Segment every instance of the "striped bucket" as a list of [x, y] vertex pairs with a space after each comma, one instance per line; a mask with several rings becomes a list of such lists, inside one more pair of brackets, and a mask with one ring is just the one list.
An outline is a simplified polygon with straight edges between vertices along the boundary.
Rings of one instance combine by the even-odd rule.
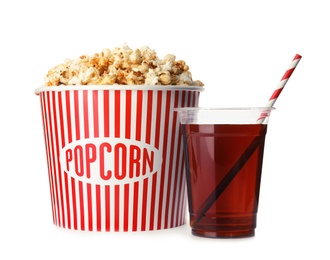
[[185, 224], [186, 218], [186, 185], [184, 175], [184, 158], [180, 124], [174, 108], [181, 107], [198, 107], [199, 94], [204, 89], [200, 87], [172, 86], [59, 86], [55, 87], [42, 87], [35, 90], [40, 98], [49, 177], [53, 221], [56, 226], [77, 230], [115, 232], [156, 230], [172, 228]]

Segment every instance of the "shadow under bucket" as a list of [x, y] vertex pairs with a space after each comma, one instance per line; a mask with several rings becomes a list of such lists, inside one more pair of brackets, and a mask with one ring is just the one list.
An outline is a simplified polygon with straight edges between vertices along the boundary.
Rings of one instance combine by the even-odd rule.
[[186, 223], [186, 182], [184, 176], [184, 158], [180, 124], [175, 108], [182, 107], [198, 107], [199, 93], [205, 89], [201, 87], [177, 86], [59, 86], [57, 87], [40, 87], [36, 91], [40, 98], [48, 167], [53, 222], [57, 226], [69, 229], [80, 230], [113, 232], [126, 231], [141, 231], [165, 229], [179, 226]]

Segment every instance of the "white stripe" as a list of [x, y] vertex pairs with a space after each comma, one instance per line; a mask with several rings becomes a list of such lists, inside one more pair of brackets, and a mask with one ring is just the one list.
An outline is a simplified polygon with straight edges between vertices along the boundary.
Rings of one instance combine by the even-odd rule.
[[288, 69], [291, 69], [296, 67], [300, 60], [300, 58], [298, 59], [296, 59], [292, 61]]
[[286, 84], [288, 80], [289, 79], [284, 79], [280, 81], [276, 89], [275, 90], [275, 91], [284, 87]]

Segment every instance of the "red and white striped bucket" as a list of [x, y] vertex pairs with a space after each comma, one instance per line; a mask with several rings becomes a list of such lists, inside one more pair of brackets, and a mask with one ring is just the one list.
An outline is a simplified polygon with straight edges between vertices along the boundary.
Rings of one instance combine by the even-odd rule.
[[53, 221], [55, 225], [65, 228], [79, 230], [115, 232], [122, 231], [140, 231], [166, 229], [186, 224], [186, 185], [184, 175], [184, 158], [180, 124], [174, 108], [181, 107], [196, 107], [203, 87], [169, 86], [57, 86], [37, 88], [36, 93], [40, 96], [49, 178]]

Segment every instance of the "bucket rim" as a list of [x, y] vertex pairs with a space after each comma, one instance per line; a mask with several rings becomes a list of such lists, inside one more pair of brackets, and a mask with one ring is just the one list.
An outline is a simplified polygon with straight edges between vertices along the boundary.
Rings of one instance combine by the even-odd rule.
[[72, 90], [144, 90], [142, 91], [149, 90], [177, 90], [181, 91], [184, 90], [193, 91], [197, 91], [201, 92], [205, 90], [205, 88], [201, 86], [194, 86], [172, 85], [64, 85], [62, 86], [42, 86], [36, 89], [35, 90], [35, 94], [39, 95], [42, 92], [58, 92]]

